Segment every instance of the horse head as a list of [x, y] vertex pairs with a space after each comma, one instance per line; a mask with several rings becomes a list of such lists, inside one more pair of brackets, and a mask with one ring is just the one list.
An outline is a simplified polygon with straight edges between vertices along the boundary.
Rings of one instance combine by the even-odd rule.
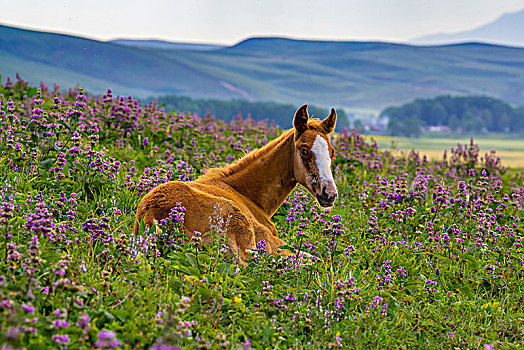
[[331, 169], [332, 161], [334, 157], [334, 150], [329, 140], [328, 135], [334, 131], [337, 115], [333, 107], [328, 117], [321, 121], [317, 119], [309, 119], [307, 104], [298, 109], [294, 117], [293, 125], [295, 129], [294, 144], [293, 170], [296, 181], [305, 187], [317, 200], [320, 205], [324, 207], [331, 207], [337, 197], [338, 193]]

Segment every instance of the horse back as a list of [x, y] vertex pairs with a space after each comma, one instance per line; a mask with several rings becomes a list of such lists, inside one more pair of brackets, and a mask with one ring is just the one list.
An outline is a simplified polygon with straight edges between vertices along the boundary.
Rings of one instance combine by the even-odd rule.
[[159, 221], [169, 216], [170, 210], [179, 203], [186, 209], [185, 216], [185, 227], [190, 232], [196, 230], [202, 232], [206, 232], [209, 228], [209, 222], [218, 203], [218, 214], [225, 216], [230, 215], [252, 217], [244, 198], [241, 196], [235, 196], [235, 193], [219, 186], [215, 186], [208, 184], [203, 184], [196, 182], [183, 182], [173, 181], [157, 186], [143, 197], [137, 209], [134, 230], [134, 234], [138, 233], [140, 221], [143, 219], [146, 226], [150, 227]]

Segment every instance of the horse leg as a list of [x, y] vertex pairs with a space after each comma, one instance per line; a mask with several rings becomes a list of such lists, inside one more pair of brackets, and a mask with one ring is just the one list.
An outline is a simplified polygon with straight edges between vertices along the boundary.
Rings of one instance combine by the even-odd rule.
[[[217, 221], [221, 221], [223, 226], [217, 228], [219, 232], [213, 232], [222, 236], [227, 239], [226, 245], [241, 264], [246, 265], [250, 256], [245, 249], [252, 249], [256, 247], [254, 231], [252, 223], [232, 201], [226, 200], [216, 200], [209, 202], [203, 201], [199, 202], [199, 210], [190, 210], [186, 211], [185, 224], [185, 228], [190, 239], [194, 231], [198, 231], [202, 233], [210, 231], [212, 227], [216, 225]], [[212, 244], [217, 237], [206, 235], [202, 241], [206, 244]], [[216, 214], [217, 203], [220, 210], [220, 217], [214, 217]], [[201, 219], [204, 217], [209, 218], [209, 221]]]
[[238, 257], [239, 261], [243, 266], [247, 265], [247, 261], [250, 257], [249, 253], [246, 252], [247, 249], [252, 249], [256, 247], [255, 234], [253, 226], [246, 216], [242, 214], [240, 210], [235, 207], [233, 207], [229, 214], [229, 226], [227, 230], [227, 235], [230, 242], [230, 247], [233, 251], [233, 254]]

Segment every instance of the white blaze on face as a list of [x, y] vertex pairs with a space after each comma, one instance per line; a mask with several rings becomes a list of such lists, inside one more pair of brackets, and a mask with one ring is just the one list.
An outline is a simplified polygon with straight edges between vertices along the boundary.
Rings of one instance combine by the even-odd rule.
[[323, 187], [331, 185], [336, 191], [336, 186], [332, 175], [331, 168], [331, 161], [328, 144], [324, 138], [319, 135], [318, 134], [311, 148], [315, 155], [317, 168], [319, 172], [319, 176], [321, 181], [321, 192]]

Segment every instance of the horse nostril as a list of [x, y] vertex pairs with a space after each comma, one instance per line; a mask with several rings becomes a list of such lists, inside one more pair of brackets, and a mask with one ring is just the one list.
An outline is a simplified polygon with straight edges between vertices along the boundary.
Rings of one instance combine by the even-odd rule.
[[322, 189], [321, 196], [325, 198], [332, 199], [334, 200], [338, 195], [337, 191], [335, 190], [329, 189], [329, 193], [328, 190], [328, 186], [322, 186]]

